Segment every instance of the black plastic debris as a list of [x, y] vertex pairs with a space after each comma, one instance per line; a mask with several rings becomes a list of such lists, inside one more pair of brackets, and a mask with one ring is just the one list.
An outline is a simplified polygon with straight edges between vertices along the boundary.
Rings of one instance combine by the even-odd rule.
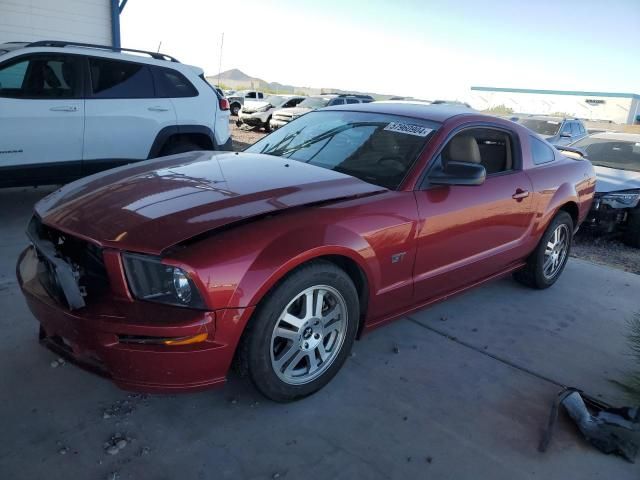
[[629, 407], [615, 408], [598, 399], [594, 398], [575, 388], [565, 388], [558, 395], [552, 407], [547, 427], [539, 447], [540, 452], [545, 452], [549, 446], [559, 411], [559, 406], [562, 404], [588, 442], [601, 451], [607, 454], [618, 454], [633, 464], [639, 448], [637, 442], [640, 429], [640, 407]]

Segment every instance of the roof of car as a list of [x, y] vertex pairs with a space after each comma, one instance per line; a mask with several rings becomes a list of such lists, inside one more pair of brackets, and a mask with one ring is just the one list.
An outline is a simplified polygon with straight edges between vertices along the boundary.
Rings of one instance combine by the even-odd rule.
[[453, 105], [434, 105], [417, 102], [403, 101], [383, 101], [379, 102], [362, 103], [328, 107], [322, 110], [340, 110], [390, 114], [442, 122], [454, 116], [465, 114], [481, 114], [471, 109], [463, 106]]
[[571, 117], [555, 116], [551, 115], [529, 115], [521, 118], [524, 120], [525, 119], [543, 120], [556, 121], [560, 122], [569, 120], [573, 120], [575, 121], [579, 120], [579, 119]]
[[589, 135], [589, 137], [587, 138], [603, 139], [619, 141], [640, 142], [640, 134], [636, 133], [632, 133], [614, 132], [606, 131], [608, 132], [601, 132]]

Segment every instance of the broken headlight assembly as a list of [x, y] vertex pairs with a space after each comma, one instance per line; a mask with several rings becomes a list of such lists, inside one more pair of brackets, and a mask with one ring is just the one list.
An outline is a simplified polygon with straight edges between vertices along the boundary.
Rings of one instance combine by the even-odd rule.
[[630, 190], [628, 191], [613, 192], [604, 194], [599, 198], [599, 203], [608, 205], [612, 208], [635, 208], [638, 204], [640, 200], [640, 190]]
[[138, 299], [178, 306], [205, 309], [206, 306], [197, 288], [186, 271], [180, 268], [162, 263], [160, 258], [147, 255], [123, 253], [123, 261], [128, 285], [134, 297]]

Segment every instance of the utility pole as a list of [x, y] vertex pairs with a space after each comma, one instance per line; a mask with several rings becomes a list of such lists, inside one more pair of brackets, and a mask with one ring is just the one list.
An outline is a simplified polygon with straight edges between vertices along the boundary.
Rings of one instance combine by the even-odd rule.
[[224, 40], [224, 32], [222, 32], [221, 39], [220, 51], [219, 62], [219, 70], [217, 86], [219, 87], [220, 85], [220, 79], [221, 69], [222, 59]]

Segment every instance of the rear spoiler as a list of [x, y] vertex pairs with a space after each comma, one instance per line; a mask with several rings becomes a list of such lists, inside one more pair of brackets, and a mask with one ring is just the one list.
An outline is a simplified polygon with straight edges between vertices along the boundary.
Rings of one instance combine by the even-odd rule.
[[588, 157], [587, 152], [579, 148], [572, 147], [566, 146], [555, 146], [556, 149], [560, 151], [564, 155], [572, 158], [581, 159], [587, 159]]

